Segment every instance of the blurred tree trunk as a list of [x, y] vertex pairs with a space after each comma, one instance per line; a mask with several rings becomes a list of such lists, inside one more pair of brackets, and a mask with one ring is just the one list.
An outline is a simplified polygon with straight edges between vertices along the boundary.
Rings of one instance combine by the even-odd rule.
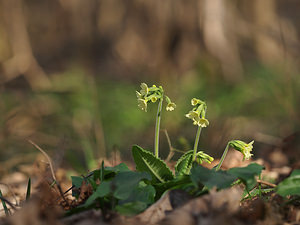
[[206, 47], [211, 54], [218, 59], [222, 69], [225, 79], [231, 83], [235, 83], [241, 80], [243, 72], [242, 65], [238, 49], [239, 49], [233, 27], [234, 25], [234, 21], [229, 15], [234, 13], [231, 7], [231, 3], [223, 0], [202, 0], [199, 6], [199, 14], [202, 18], [201, 19], [203, 32], [203, 36]]
[[24, 75], [30, 85], [34, 89], [42, 89], [50, 87], [50, 82], [47, 77], [42, 68], [41, 68], [33, 55], [28, 33], [27, 30], [24, 17], [23, 10], [22, 0], [10, 0], [8, 1], [1, 1], [1, 6], [7, 34], [10, 44], [12, 54], [11, 58], [3, 62], [4, 76], [5, 76], [4, 81], [8, 81], [13, 79], [20, 75]]

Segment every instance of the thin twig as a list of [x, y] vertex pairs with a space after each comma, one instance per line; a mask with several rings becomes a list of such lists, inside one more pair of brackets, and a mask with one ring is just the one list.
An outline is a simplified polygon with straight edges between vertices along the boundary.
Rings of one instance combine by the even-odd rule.
[[49, 163], [50, 168], [53, 180], [54, 180], [56, 184], [60, 194], [63, 199], [66, 203], [68, 205], [69, 205], [67, 200], [66, 200], [60, 185], [56, 178], [54, 171], [53, 166], [51, 159], [46, 152], [42, 149], [36, 144], [33, 141], [29, 140], [27, 141], [30, 143], [38, 149], [46, 158]]
[[51, 159], [50, 158], [47, 153], [36, 144], [32, 141], [30, 140], [27, 141], [30, 143], [40, 151], [46, 158], [49, 164], [53, 180], [57, 181], [54, 171]]
[[269, 186], [273, 188], [275, 188], [277, 185], [274, 184], [263, 180], [258, 179], [257, 182], [257, 183]]
[[177, 149], [173, 147], [172, 146], [172, 151], [182, 153], [186, 153], [186, 151]]
[[170, 140], [168, 133], [166, 129], [163, 130], [166, 136], [169, 147], [169, 151], [170, 150], [168, 155], [165, 161], [168, 162], [169, 162], [174, 155], [174, 152], [185, 153], [185, 151], [180, 150], [173, 147]]
[[165, 161], [168, 162], [169, 162], [174, 155], [174, 150], [171, 144], [171, 143], [168, 133], [166, 129], [163, 130], [167, 139], [167, 140], [169, 147], [169, 153]]

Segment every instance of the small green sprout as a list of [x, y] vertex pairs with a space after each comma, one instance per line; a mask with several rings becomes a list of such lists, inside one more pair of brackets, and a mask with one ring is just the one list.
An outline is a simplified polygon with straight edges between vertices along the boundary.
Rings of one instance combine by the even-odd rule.
[[254, 141], [252, 141], [249, 143], [248, 144], [242, 141], [238, 140], [231, 140], [233, 141], [229, 141], [226, 147], [218, 165], [216, 168], [216, 170], [219, 170], [227, 154], [229, 147], [231, 147], [238, 151], [240, 151], [243, 155], [243, 160], [249, 160], [253, 154], [251, 154], [252, 148], [253, 150], [253, 145]]
[[196, 160], [197, 158], [197, 150], [201, 132], [202, 128], [206, 127], [209, 125], [209, 121], [205, 118], [207, 107], [205, 102], [199, 99], [195, 98], [194, 97], [191, 101], [191, 105], [194, 106], [192, 110], [187, 114], [185, 116], [188, 118], [193, 120], [193, 124], [198, 126], [198, 129], [196, 135], [193, 152], [193, 160]]
[[155, 139], [155, 144], [154, 142], [155, 150], [155, 156], [157, 156], [158, 158], [159, 152], [159, 137], [160, 123], [161, 117], [162, 105], [164, 97], [165, 97], [167, 103], [166, 110], [168, 111], [172, 111], [176, 108], [176, 104], [172, 102], [168, 96], [164, 95], [164, 91], [162, 87], [163, 86], [156, 87], [158, 86], [154, 85], [151, 87], [147, 87], [149, 86], [145, 83], [141, 83], [140, 88], [141, 86], [141, 88], [140, 92], [136, 91], [136, 94], [138, 102], [138, 107], [142, 110], [146, 112], [147, 112], [147, 107], [149, 102], [150, 102], [154, 103], [158, 101], [158, 109], [156, 118]]

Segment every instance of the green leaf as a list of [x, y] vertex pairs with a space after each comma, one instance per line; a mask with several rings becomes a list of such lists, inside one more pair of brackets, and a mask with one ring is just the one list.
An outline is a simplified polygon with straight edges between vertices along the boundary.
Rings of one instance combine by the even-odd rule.
[[26, 195], [26, 201], [28, 201], [30, 197], [31, 193], [31, 178], [29, 178], [28, 181]]
[[74, 186], [77, 188], [80, 188], [84, 179], [84, 178], [76, 176], [71, 176], [72, 184]]
[[97, 184], [94, 180], [93, 178], [88, 178], [86, 179], [89, 184], [91, 184], [93, 190], [96, 190], [98, 185]]
[[174, 176], [172, 172], [166, 164], [166, 163], [159, 158], [155, 157], [151, 152], [147, 151], [136, 145], [134, 145], [132, 149], [132, 152], [136, 167], [138, 171], [147, 172], [151, 175], [154, 180], [152, 181], [158, 181], [162, 183], [174, 179]]
[[112, 171], [116, 173], [119, 172], [123, 172], [130, 171], [130, 170], [126, 164], [124, 163], [120, 163], [120, 164], [113, 167], [105, 167], [105, 171]]
[[181, 175], [179, 176], [178, 176], [172, 180], [168, 181], [164, 183], [158, 183], [154, 185], [156, 190], [156, 194], [155, 198], [158, 199], [168, 190], [176, 189], [180, 189], [185, 190], [190, 187], [195, 187], [191, 180], [189, 175]]
[[192, 166], [193, 158], [193, 150], [191, 150], [187, 152], [179, 158], [175, 166], [175, 170], [176, 176], [180, 175], [189, 174]]
[[129, 171], [127, 172], [121, 172], [117, 174], [112, 182], [112, 185], [115, 189], [113, 195], [115, 198], [120, 199], [127, 199], [138, 185], [140, 181], [145, 179], [147, 180], [151, 180], [151, 176], [148, 173], [144, 172], [137, 172]]
[[124, 204], [128, 202], [138, 202], [136, 201], [144, 202], [148, 204], [152, 204], [154, 201], [154, 199], [156, 192], [155, 188], [151, 185], [146, 184], [145, 182], [141, 181], [133, 190], [128, 198], [124, 200], [119, 201], [120, 206], [121, 205]]
[[254, 163], [252, 163], [246, 167], [242, 167], [232, 168], [227, 171], [228, 173], [233, 175], [237, 177], [245, 184], [247, 189], [250, 190], [257, 184], [255, 176], [259, 175], [264, 167], [258, 164]]
[[191, 170], [191, 174], [190, 176], [195, 185], [203, 184], [209, 188], [217, 187], [218, 189], [222, 189], [229, 188], [234, 181], [237, 177], [234, 175], [230, 174], [225, 171], [220, 170], [216, 172], [213, 168], [212, 170], [201, 166], [199, 165], [194, 167]]
[[93, 173], [93, 179], [96, 183], [97, 180], [102, 181], [101, 178], [101, 171], [103, 170], [99, 169], [98, 170], [94, 170]]
[[85, 201], [84, 207], [87, 207], [94, 203], [95, 200], [99, 198], [101, 198], [107, 195], [111, 192], [111, 182], [105, 181], [103, 181], [97, 188], [95, 192], [90, 196], [89, 197], [86, 202]]
[[147, 208], [148, 205], [144, 202], [136, 201], [138, 202], [129, 202], [121, 205], [117, 205], [116, 208], [116, 210], [120, 213], [124, 215], [131, 216], [135, 215], [143, 211]]
[[300, 170], [298, 169], [296, 170], [294, 170], [289, 177], [285, 179], [277, 185], [276, 191], [279, 195], [283, 196], [292, 195], [300, 195]]

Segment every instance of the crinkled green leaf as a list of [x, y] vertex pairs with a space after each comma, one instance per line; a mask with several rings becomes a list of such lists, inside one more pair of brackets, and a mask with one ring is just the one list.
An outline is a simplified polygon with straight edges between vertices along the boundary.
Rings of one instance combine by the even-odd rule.
[[144, 202], [147, 204], [151, 204], [154, 202], [154, 198], [156, 193], [155, 188], [151, 185], [146, 184], [145, 182], [141, 181], [132, 191], [130, 195], [127, 199], [123, 200], [120, 200], [119, 203], [121, 205], [130, 202], [135, 202], [139, 201], [140, 202]]
[[190, 174], [191, 179], [195, 185], [199, 185], [198, 186], [202, 184], [208, 187], [209, 188], [217, 187], [218, 189], [222, 189], [229, 188], [234, 181], [238, 177], [234, 175], [226, 172], [228, 171], [221, 171], [223, 170], [216, 171], [213, 169], [211, 170], [202, 166], [198, 165], [199, 166], [194, 166], [191, 170], [191, 176]]
[[285, 179], [277, 185], [276, 191], [279, 195], [283, 196], [292, 195], [300, 195], [300, 170], [298, 169], [296, 170], [294, 170], [289, 177]]
[[228, 173], [233, 175], [239, 178], [246, 186], [248, 190], [250, 190], [257, 184], [255, 176], [259, 175], [264, 167], [258, 164], [254, 163], [252, 163], [246, 167], [242, 167], [232, 168], [227, 171]]
[[132, 152], [136, 167], [138, 171], [147, 172], [151, 175], [154, 180], [163, 183], [174, 178], [174, 176], [172, 172], [166, 164], [166, 163], [159, 158], [155, 157], [151, 152], [147, 151], [136, 145], [134, 145], [132, 149]]
[[175, 170], [176, 176], [180, 175], [189, 174], [192, 166], [193, 158], [193, 150], [191, 150], [187, 152], [179, 158], [175, 166]]
[[143, 180], [151, 180], [151, 176], [148, 173], [144, 172], [137, 172], [129, 171], [127, 172], [122, 172], [118, 173], [112, 181], [112, 184], [115, 189], [113, 195], [115, 197], [118, 199], [127, 199], [131, 194], [138, 186], [140, 181]]

